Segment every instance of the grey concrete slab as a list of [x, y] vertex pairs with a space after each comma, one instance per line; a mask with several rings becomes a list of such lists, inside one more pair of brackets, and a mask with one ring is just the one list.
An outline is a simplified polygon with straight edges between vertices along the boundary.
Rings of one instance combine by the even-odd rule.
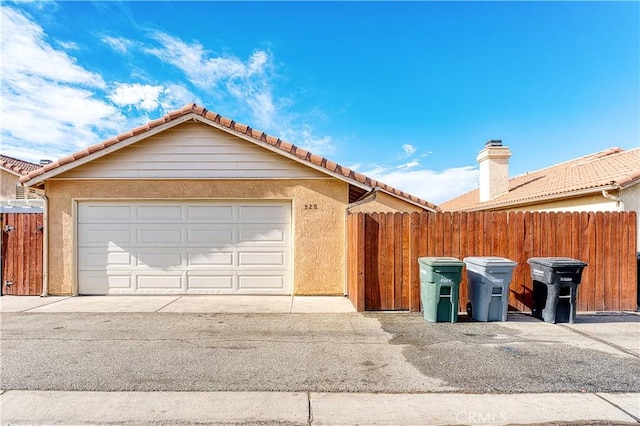
[[632, 415], [640, 422], [640, 393], [597, 393], [600, 397], [619, 407], [623, 410]]
[[497, 425], [559, 422], [612, 422], [610, 424], [635, 424], [635, 419], [593, 394], [521, 394], [511, 395], [477, 394], [377, 394], [311, 393], [310, 398], [312, 425], [353, 425], [357, 424], [376, 425], [452, 425], [487, 424]]
[[562, 326], [569, 328], [592, 338], [600, 342], [624, 349], [625, 350], [640, 356], [640, 315], [636, 315], [608, 313], [604, 314], [580, 315], [574, 324], [562, 324]]
[[287, 313], [291, 312], [292, 296], [268, 296], [217, 295], [213, 296], [203, 295], [190, 295], [188, 296], [183, 296], [161, 309], [160, 312], [186, 313]]
[[24, 296], [4, 295], [0, 297], [0, 312], [23, 312], [47, 305], [54, 304], [66, 299], [70, 297], [66, 296], [51, 296], [47, 297], [33, 296]]
[[125, 424], [129, 425], [168, 424], [271, 424], [308, 425], [308, 399], [305, 393], [238, 392], [68, 392], [34, 391], [8, 391], [0, 396], [1, 418], [2, 424], [55, 425], [88, 424]]
[[57, 303], [45, 305], [31, 310], [30, 312], [73, 313], [124, 312], [155, 312], [180, 298], [180, 296], [79, 296], [77, 297], [69, 297]]
[[356, 312], [354, 307], [347, 297], [339, 296], [294, 296], [291, 311], [293, 313], [352, 313]]
[[[500, 323], [501, 326], [518, 332], [520, 337], [533, 341], [536, 341], [543, 345], [549, 345], [560, 343], [577, 348], [595, 350], [614, 355], [628, 357], [632, 355], [619, 349], [627, 347], [632, 349], [634, 345], [638, 346], [640, 341], [640, 317], [637, 317], [638, 322], [618, 322], [596, 323], [589, 324], [583, 323], [567, 324], [569, 323], [553, 324], [537, 320], [533, 321], [509, 321]], [[640, 349], [635, 349], [636, 354], [640, 356]], [[577, 333], [572, 330], [581, 331], [582, 333]], [[626, 317], [637, 318], [632, 315]], [[614, 342], [618, 345], [608, 344]]]

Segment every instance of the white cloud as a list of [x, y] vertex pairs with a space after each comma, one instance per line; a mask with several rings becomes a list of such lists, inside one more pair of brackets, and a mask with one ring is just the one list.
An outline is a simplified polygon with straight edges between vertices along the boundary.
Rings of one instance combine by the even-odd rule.
[[418, 170], [412, 169], [396, 169], [391, 171], [387, 168], [377, 167], [367, 172], [362, 172], [366, 175], [404, 191], [436, 204], [449, 200], [457, 196], [477, 188], [479, 175], [477, 169], [472, 166], [447, 169], [441, 172], [432, 170], [422, 169]]
[[112, 49], [120, 53], [127, 53], [133, 45], [133, 41], [120, 37], [104, 36], [101, 40], [105, 43], [109, 45]]
[[8, 154], [12, 152], [32, 153], [19, 158], [34, 161], [42, 157], [57, 158], [98, 141], [101, 133], [118, 133], [125, 119], [116, 107], [96, 98], [95, 93], [105, 87], [102, 77], [76, 64], [75, 60], [63, 51], [55, 49], [46, 42], [43, 29], [22, 14], [8, 7], [1, 7], [2, 58], [0, 69], [2, 75], [0, 113], [2, 125], [2, 151]]
[[140, 110], [148, 112], [156, 109], [160, 106], [159, 99], [160, 95], [164, 90], [163, 86], [159, 86], [145, 85], [137, 83], [130, 84], [122, 83], [116, 83], [115, 89], [111, 94], [106, 97], [119, 106], [133, 106]]
[[335, 151], [332, 139], [330, 136], [316, 136], [308, 125], [302, 125], [294, 128], [290, 126], [282, 132], [282, 138], [287, 141], [294, 144], [315, 154], [325, 156]]
[[90, 72], [77, 65], [74, 60], [62, 51], [56, 50], [45, 41], [43, 29], [23, 15], [8, 7], [2, 7], [1, 16], [2, 26], [2, 71], [3, 79], [14, 78], [20, 75], [24, 78], [29, 77], [39, 77], [49, 80], [64, 83], [70, 83], [99, 88], [104, 87], [104, 81], [100, 75]]
[[416, 147], [410, 144], [403, 144], [402, 147], [403, 151], [405, 152], [406, 156], [410, 156], [416, 153], [417, 150]]
[[215, 89], [220, 81], [244, 76], [248, 74], [251, 67], [235, 57], [214, 57], [198, 42], [188, 44], [179, 39], [165, 33], [157, 32], [152, 37], [163, 46], [159, 48], [147, 48], [145, 52], [155, 56], [165, 62], [173, 65], [182, 70], [191, 82], [202, 89], [209, 90]]
[[66, 50], [77, 50], [80, 48], [79, 47], [76, 42], [71, 42], [57, 41], [56, 43], [61, 47]]
[[414, 160], [407, 163], [397, 166], [397, 169], [399, 169], [414, 168], [420, 165], [419, 161], [418, 160]]

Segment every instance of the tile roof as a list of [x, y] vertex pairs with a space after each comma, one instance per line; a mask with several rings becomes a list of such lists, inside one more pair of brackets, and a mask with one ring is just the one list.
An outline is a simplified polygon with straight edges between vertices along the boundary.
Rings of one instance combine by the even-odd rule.
[[364, 185], [371, 188], [380, 188], [400, 198], [427, 209], [439, 210], [436, 205], [405, 192], [399, 190], [320, 156], [275, 137], [228, 118], [195, 104], [189, 104], [180, 109], [172, 111], [161, 118], [152, 121], [68, 156], [59, 159], [27, 174], [20, 179], [23, 184], [33, 180], [39, 181], [38, 177], [63, 166], [75, 162], [81, 163], [82, 159], [92, 154], [118, 144], [125, 146], [127, 140], [133, 137], [143, 135], [160, 126], [192, 114], [202, 117], [215, 123], [231, 134], [238, 134], [244, 137], [248, 137], [258, 144], [275, 147], [284, 153], [292, 155], [300, 162], [322, 168], [344, 180], [359, 185]]
[[0, 167], [19, 175], [27, 175], [28, 173], [41, 168], [41, 165], [36, 164], [21, 160], [11, 157], [0, 154]]
[[640, 148], [625, 150], [615, 147], [515, 177], [509, 180], [509, 192], [483, 203], [479, 203], [479, 188], [458, 197], [440, 204], [440, 208], [445, 211], [459, 211], [482, 210], [506, 208], [513, 206], [569, 197], [578, 192], [599, 192], [603, 189], [610, 189], [614, 187], [624, 188], [633, 184], [640, 182]]

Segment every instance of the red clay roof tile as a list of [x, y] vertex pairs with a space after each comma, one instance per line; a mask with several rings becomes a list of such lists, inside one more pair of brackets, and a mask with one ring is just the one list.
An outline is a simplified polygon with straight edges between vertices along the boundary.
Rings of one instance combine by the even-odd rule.
[[22, 175], [27, 175], [28, 173], [41, 168], [41, 165], [32, 163], [22, 160], [0, 154], [0, 166], [15, 173]]

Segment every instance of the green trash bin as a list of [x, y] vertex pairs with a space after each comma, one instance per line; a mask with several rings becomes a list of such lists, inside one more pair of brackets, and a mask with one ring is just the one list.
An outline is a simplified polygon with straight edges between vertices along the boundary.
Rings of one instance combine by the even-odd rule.
[[424, 319], [429, 322], [457, 322], [458, 314], [459, 287], [462, 277], [462, 269], [464, 264], [461, 260], [451, 257], [423, 257], [418, 259], [420, 269], [421, 291], [421, 297]]

